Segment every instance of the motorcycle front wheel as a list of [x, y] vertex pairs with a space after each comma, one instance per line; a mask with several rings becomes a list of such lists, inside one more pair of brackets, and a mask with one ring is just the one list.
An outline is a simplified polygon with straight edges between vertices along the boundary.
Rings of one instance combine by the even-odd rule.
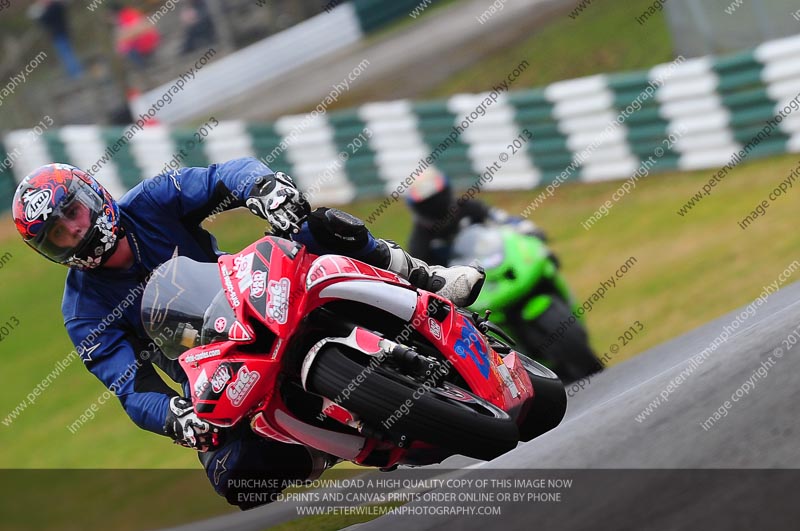
[[534, 396], [533, 403], [522, 423], [519, 427], [521, 441], [529, 441], [555, 428], [563, 420], [567, 406], [567, 398], [564, 386], [560, 379], [553, 371], [518, 352], [517, 356], [528, 375], [534, 390]]
[[380, 367], [370, 371], [367, 367], [368, 361], [364, 355], [339, 344], [328, 344], [318, 353], [308, 376], [307, 385], [309, 390], [330, 399], [356, 414], [370, 428], [389, 434], [393, 440], [423, 441], [469, 457], [485, 460], [491, 460], [514, 448], [519, 440], [519, 432], [515, 423], [505, 411], [457, 386], [444, 382], [423, 385], [407, 376], [397, 373], [387, 374], [391, 369]]
[[567, 384], [601, 371], [605, 368], [589, 346], [588, 335], [581, 321], [573, 318], [569, 324], [572, 314], [568, 305], [561, 298], [553, 297], [549, 306], [537, 319], [517, 324], [519, 335], [527, 355], [544, 360], [555, 372]]

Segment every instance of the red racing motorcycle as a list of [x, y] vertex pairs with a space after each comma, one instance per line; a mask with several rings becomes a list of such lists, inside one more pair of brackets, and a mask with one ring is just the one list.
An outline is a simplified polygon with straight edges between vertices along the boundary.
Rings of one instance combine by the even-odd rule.
[[559, 425], [566, 410], [566, 396], [560, 379], [546, 367], [513, 350], [502, 330], [488, 320], [428, 291], [416, 289], [397, 275], [339, 255], [314, 256], [298, 243], [268, 235], [235, 255], [223, 255], [217, 263], [199, 263], [183, 256], [170, 259], [152, 274], [143, 296], [142, 319], [147, 333], [169, 358], [178, 360], [188, 376], [196, 415], [216, 426], [231, 427], [246, 420], [259, 435], [287, 443], [302, 444], [361, 465], [392, 469], [401, 464], [426, 466], [456, 453], [488, 461]]

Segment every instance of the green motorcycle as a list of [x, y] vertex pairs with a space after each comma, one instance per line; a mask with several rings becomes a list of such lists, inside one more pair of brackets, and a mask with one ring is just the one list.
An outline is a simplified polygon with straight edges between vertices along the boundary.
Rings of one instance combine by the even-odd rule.
[[486, 281], [478, 300], [469, 308], [479, 314], [491, 309], [493, 321], [502, 326], [518, 343], [520, 351], [548, 365], [567, 383], [578, 380], [604, 368], [589, 345], [587, 332], [582, 320], [575, 317], [573, 312], [577, 307], [566, 283], [560, 272], [554, 255], [544, 242], [535, 237], [522, 234], [507, 226], [470, 225], [457, 234], [452, 246], [450, 265], [467, 264], [476, 260], [486, 269]]

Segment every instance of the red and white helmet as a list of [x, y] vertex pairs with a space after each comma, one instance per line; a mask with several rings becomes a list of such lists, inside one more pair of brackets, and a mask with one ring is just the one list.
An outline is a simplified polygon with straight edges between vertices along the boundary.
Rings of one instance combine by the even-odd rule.
[[[18, 185], [13, 200], [12, 211], [16, 227], [25, 242], [51, 261], [80, 269], [91, 269], [104, 263], [114, 252], [122, 233], [119, 221], [119, 207], [109, 192], [92, 177], [81, 170], [69, 165], [56, 163], [43, 166], [32, 172]], [[89, 225], [76, 244], [65, 247], [56, 244], [51, 233], [59, 227], [58, 220], [71, 218], [77, 210], [83, 211], [81, 205], [88, 210]]]
[[450, 214], [450, 208], [454, 202], [452, 190], [448, 177], [432, 165], [419, 174], [409, 188], [406, 201], [412, 211], [423, 218], [430, 220], [442, 219]]

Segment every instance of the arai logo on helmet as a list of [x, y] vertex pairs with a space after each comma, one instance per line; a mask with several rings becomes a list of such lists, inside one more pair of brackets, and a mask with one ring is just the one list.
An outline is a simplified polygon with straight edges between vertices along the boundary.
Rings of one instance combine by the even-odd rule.
[[51, 189], [41, 189], [39, 190], [30, 190], [25, 193], [23, 197], [23, 201], [25, 205], [25, 216], [27, 221], [33, 221], [42, 215], [42, 220], [46, 220], [48, 215], [52, 212], [52, 208], [48, 208], [52, 195]]

